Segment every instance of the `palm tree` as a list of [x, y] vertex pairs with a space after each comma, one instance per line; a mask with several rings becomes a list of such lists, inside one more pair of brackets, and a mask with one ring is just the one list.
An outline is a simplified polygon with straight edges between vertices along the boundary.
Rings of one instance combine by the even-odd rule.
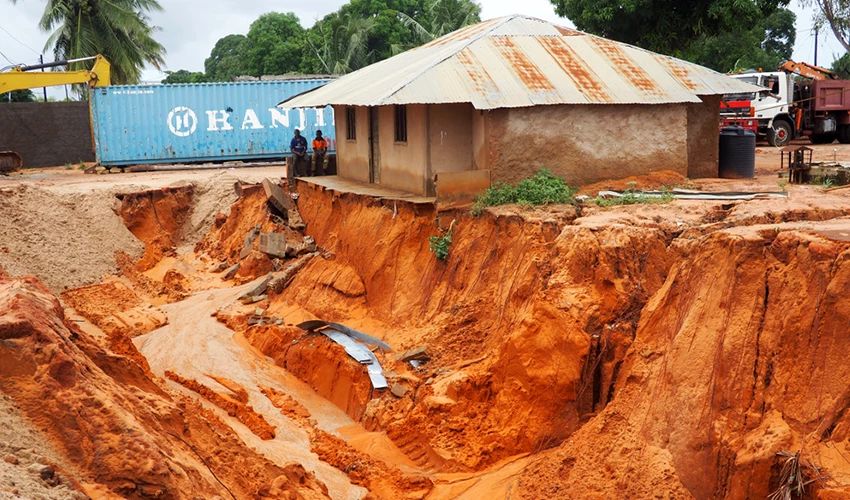
[[394, 55], [413, 47], [425, 44], [463, 27], [480, 22], [481, 5], [472, 0], [426, 0], [423, 11], [418, 20], [401, 12], [397, 13], [403, 24], [412, 30], [415, 42], [411, 45], [394, 45], [392, 49]]
[[322, 44], [319, 48], [308, 38], [309, 44], [315, 53], [322, 71], [329, 74], [345, 74], [364, 67], [370, 63], [373, 55], [367, 48], [368, 34], [374, 25], [374, 20], [345, 15], [341, 17], [337, 16], [321, 21], [317, 26], [322, 39]]
[[[150, 26], [146, 12], [163, 10], [157, 0], [47, 0], [39, 27], [46, 32], [52, 32], [45, 45], [45, 50], [52, 50], [56, 60], [76, 59], [101, 54], [111, 63], [111, 75], [113, 83], [120, 84], [138, 83], [145, 65], [149, 64], [158, 69], [164, 64], [165, 48], [152, 37], [159, 27]], [[71, 63], [69, 70], [84, 69], [91, 62]]]

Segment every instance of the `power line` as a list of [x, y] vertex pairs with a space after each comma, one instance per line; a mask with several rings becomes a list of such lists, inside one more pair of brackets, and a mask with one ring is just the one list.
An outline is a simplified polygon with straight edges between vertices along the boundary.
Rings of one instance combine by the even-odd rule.
[[27, 48], [37, 55], [40, 55], [40, 53], [36, 51], [26, 44], [22, 42], [13, 35], [11, 33], [1, 26], [0, 25], [0, 30], [4, 31], [7, 34], [14, 40], [18, 42], [20, 44]]
[[10, 64], [15, 65], [17, 64], [15, 63], [4, 54], [2, 53], [4, 52], [0, 51], [0, 56], [1, 56], [9, 62]]

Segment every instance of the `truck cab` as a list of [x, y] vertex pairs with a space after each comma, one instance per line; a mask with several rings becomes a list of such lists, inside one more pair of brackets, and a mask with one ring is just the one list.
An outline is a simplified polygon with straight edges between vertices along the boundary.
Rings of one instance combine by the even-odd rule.
[[788, 144], [795, 137], [795, 125], [790, 113], [794, 97], [794, 76], [783, 72], [759, 72], [749, 71], [729, 76], [764, 88], [761, 92], [754, 93], [725, 95], [721, 106], [721, 116], [724, 125], [738, 125], [755, 132], [758, 138], [765, 139], [772, 145], [781, 147]]

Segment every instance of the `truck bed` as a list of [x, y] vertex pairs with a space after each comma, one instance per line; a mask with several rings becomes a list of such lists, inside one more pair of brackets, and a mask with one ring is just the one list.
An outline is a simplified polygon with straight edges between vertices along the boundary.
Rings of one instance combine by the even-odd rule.
[[816, 80], [811, 83], [815, 112], [836, 111], [850, 111], [850, 80]]

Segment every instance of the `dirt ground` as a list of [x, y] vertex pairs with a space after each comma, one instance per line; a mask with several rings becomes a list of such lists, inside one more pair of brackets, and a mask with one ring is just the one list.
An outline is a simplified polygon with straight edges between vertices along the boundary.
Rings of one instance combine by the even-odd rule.
[[[850, 188], [827, 191], [820, 185], [787, 185], [779, 180], [779, 151], [759, 147], [755, 180], [687, 179], [666, 172], [583, 187], [583, 193], [627, 186], [773, 192], [753, 200], [679, 201], [604, 208], [596, 205], [490, 208], [477, 218], [464, 209], [437, 214], [432, 206], [340, 193], [299, 181], [296, 205], [302, 221], [270, 204], [261, 181], [282, 182], [281, 167], [153, 173], [90, 175], [63, 169], [43, 169], [0, 178], [0, 452], [0, 498], [233, 498], [342, 499], [761, 498], [793, 487], [782, 480], [782, 466], [791, 456], [808, 483], [802, 498], [850, 498], [849, 370], [844, 362], [850, 318]], [[387, 342], [392, 350], [373, 349], [390, 387], [375, 390], [366, 369], [327, 337], [295, 326], [313, 318], [341, 323]], [[815, 161], [850, 162], [850, 146], [815, 146]], [[450, 255], [441, 262], [429, 251], [429, 240], [452, 225]], [[287, 244], [287, 256], [260, 252], [260, 233], [277, 233]], [[421, 362], [412, 365], [401, 354], [418, 348]]]

